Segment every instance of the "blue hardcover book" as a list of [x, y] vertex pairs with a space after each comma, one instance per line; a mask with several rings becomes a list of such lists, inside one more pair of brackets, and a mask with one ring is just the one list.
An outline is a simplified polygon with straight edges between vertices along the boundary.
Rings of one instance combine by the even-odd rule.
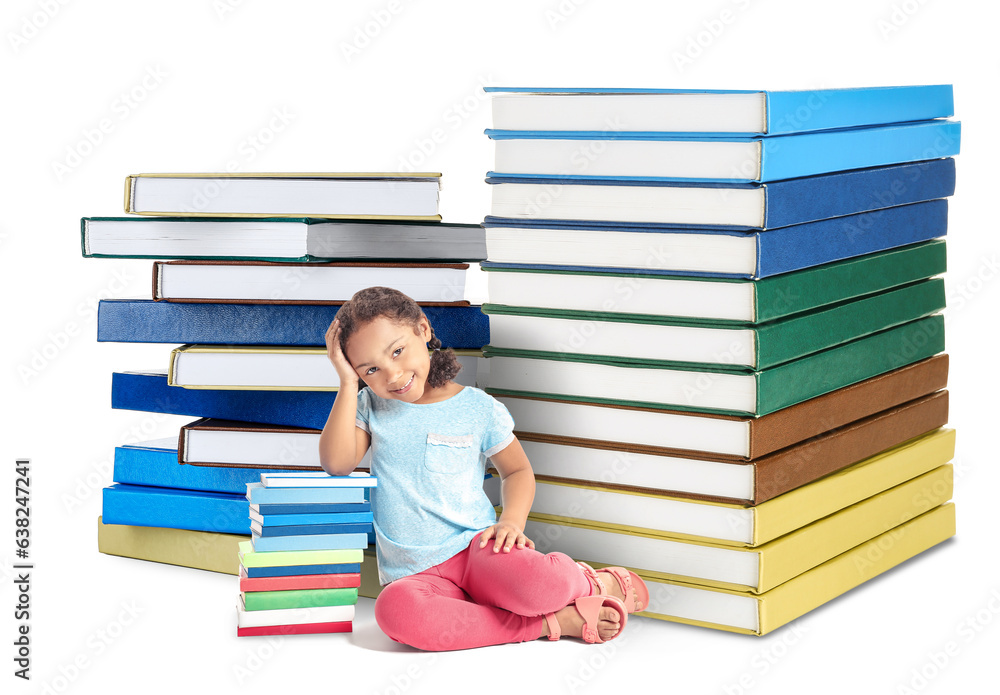
[[911, 204], [764, 231], [747, 232], [713, 229], [684, 229], [653, 225], [621, 225], [612, 227], [603, 224], [567, 223], [558, 220], [526, 221], [487, 217], [484, 222], [490, 258], [483, 266], [589, 271], [597, 269], [640, 275], [682, 275], [757, 279], [942, 237], [947, 232], [947, 201], [943, 199]]
[[190, 389], [169, 386], [166, 370], [159, 372], [115, 372], [112, 377], [112, 408], [272, 424], [321, 430], [326, 423], [337, 392], [327, 391], [274, 391]]
[[493, 124], [496, 129], [584, 132], [598, 136], [610, 130], [640, 133], [684, 132], [706, 134], [772, 135], [950, 117], [954, 112], [952, 85], [918, 85], [910, 86], [801, 90], [697, 90], [678, 89], [485, 87], [492, 98]]
[[665, 180], [725, 182], [732, 181], [768, 182], [827, 173], [954, 156], [960, 149], [960, 123], [951, 121], [922, 121], [910, 123], [763, 137], [704, 137], [654, 134], [648, 135], [610, 131], [597, 138], [586, 134], [487, 130], [487, 134], [495, 141], [495, 173], [507, 176], [554, 178], [616, 178], [624, 181]]
[[366, 523], [351, 523], [321, 524], [298, 526], [272, 526], [262, 525], [251, 519], [251, 532], [262, 537], [291, 536], [319, 535], [324, 534], [354, 534], [358, 533], [367, 535], [373, 532], [373, 523], [370, 521]]
[[318, 550], [364, 549], [368, 547], [368, 533], [338, 533], [334, 534], [325, 534], [263, 537], [252, 533], [251, 540], [254, 552]]
[[370, 513], [371, 509], [369, 501], [361, 503], [329, 504], [305, 503], [301, 504], [294, 503], [284, 504], [249, 504], [250, 518], [269, 525], [293, 524], [329, 523], [329, 517], [347, 513]]
[[103, 523], [195, 530], [235, 534], [248, 534], [250, 530], [246, 499], [241, 495], [151, 487], [117, 483], [103, 489]]
[[268, 488], [259, 483], [247, 484], [246, 498], [252, 505], [285, 504], [322, 504], [327, 505], [349, 503], [361, 503], [366, 501], [366, 492], [364, 488], [349, 487], [335, 488]]
[[[325, 526], [333, 526], [341, 524], [370, 524], [373, 520], [373, 515], [369, 508], [365, 511], [329, 513], [281, 514], [272, 514], [262, 515], [258, 510], [260, 505], [256, 505], [250, 508], [250, 520], [266, 529], [279, 526], [292, 527], [306, 527], [313, 528]], [[345, 507], [353, 507], [361, 505], [341, 505]], [[291, 533], [287, 535], [295, 535]]]
[[[100, 301], [98, 311], [98, 342], [188, 343], [238, 345], [325, 346], [324, 335], [340, 307], [335, 305], [196, 303], [169, 302], [138, 299], [109, 299]], [[427, 306], [422, 308], [443, 346], [459, 349], [479, 349], [490, 341], [488, 321], [477, 306]]]
[[272, 567], [261, 567], [243, 568], [248, 577], [279, 577], [320, 574], [354, 574], [360, 572], [360, 563], [346, 563], [339, 564], [304, 565]]
[[113, 481], [117, 483], [158, 487], [215, 492], [244, 495], [247, 484], [259, 481], [261, 469], [252, 470], [233, 467], [194, 466], [179, 464], [177, 456], [177, 438], [170, 438], [123, 445], [115, 448]]
[[955, 189], [955, 165], [953, 157], [926, 161], [840, 172], [767, 183], [695, 183], [671, 181], [626, 181], [611, 179], [540, 179], [490, 175], [486, 182], [492, 185], [492, 213], [494, 217], [528, 220], [573, 220], [591, 223], [647, 223], [681, 227], [724, 227], [736, 229], [770, 229], [951, 196]]

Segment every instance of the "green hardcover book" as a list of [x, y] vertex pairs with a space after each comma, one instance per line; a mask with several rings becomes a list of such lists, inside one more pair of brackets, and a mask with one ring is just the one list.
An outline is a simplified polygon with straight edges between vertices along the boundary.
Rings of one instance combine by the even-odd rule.
[[672, 364], [741, 367], [748, 371], [767, 369], [852, 340], [938, 312], [945, 307], [945, 291], [943, 278], [924, 280], [880, 293], [762, 324], [742, 326], [677, 319], [634, 317], [626, 319], [607, 313], [594, 313], [485, 304], [482, 311], [490, 315], [490, 347], [510, 351], [532, 352], [556, 358], [563, 354], [584, 355], [614, 362], [628, 363], [636, 360]]
[[943, 315], [935, 314], [776, 366], [752, 371], [720, 365], [714, 368], [672, 364], [648, 360], [613, 360], [589, 356], [510, 350], [488, 346], [482, 353], [490, 359], [488, 392], [494, 395], [510, 395], [638, 407], [761, 416], [924, 359], [945, 350]]
[[361, 563], [363, 559], [363, 551], [359, 549], [286, 551], [254, 552], [250, 541], [246, 541], [239, 544], [239, 559], [245, 567], [278, 567], [300, 565], [333, 564], [350, 564]]
[[757, 280], [669, 275], [641, 275], [617, 272], [611, 269], [590, 271], [492, 264], [485, 264], [491, 302], [496, 305], [601, 313], [618, 320], [654, 320], [667, 317], [739, 324], [761, 323], [884, 291], [944, 273], [946, 269], [946, 244], [942, 238]]
[[247, 611], [318, 607], [352, 605], [357, 603], [358, 595], [358, 588], [332, 588], [328, 589], [294, 590], [242, 592], [245, 607]]

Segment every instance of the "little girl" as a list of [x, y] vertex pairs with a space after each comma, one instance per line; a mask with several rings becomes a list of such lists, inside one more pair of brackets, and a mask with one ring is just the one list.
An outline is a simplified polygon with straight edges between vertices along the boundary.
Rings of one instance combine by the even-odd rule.
[[[379, 627], [393, 640], [425, 650], [458, 649], [568, 635], [599, 643], [619, 635], [629, 613], [646, 607], [649, 592], [637, 575], [618, 567], [597, 571], [560, 553], [541, 554], [522, 531], [534, 496], [534, 477], [529, 462], [513, 432], [513, 420], [504, 406], [481, 390], [451, 381], [461, 367], [451, 350], [442, 351], [426, 316], [412, 299], [394, 289], [375, 287], [358, 292], [340, 309], [326, 334], [327, 353], [340, 378], [340, 388], [319, 442], [322, 467], [332, 475], [348, 475], [371, 447], [371, 472], [380, 482], [371, 493], [380, 583], [384, 585], [374, 608]], [[482, 486], [488, 458], [500, 475], [503, 510], [499, 520]], [[369, 387], [359, 391], [359, 379]]]

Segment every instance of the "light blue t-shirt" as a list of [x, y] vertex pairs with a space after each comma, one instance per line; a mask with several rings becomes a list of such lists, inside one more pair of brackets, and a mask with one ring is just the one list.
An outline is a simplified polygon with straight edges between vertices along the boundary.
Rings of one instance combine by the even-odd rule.
[[358, 392], [356, 425], [370, 433], [371, 472], [379, 481], [371, 496], [380, 583], [384, 584], [422, 571], [439, 564], [465, 549], [475, 535], [496, 522], [496, 514], [483, 488], [487, 459], [507, 447], [514, 439], [512, 418], [504, 405], [480, 389], [467, 386], [449, 399], [429, 404], [416, 404], [378, 397], [365, 388]]

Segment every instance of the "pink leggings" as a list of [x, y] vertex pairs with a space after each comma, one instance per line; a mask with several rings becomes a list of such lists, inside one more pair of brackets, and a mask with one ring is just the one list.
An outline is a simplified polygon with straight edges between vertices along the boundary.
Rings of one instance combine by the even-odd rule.
[[493, 542], [480, 549], [478, 534], [467, 548], [441, 564], [419, 573], [396, 580], [384, 587], [376, 600], [375, 615], [378, 625], [393, 640], [424, 650], [453, 650], [538, 639], [541, 635], [545, 614], [557, 611], [581, 596], [591, 595], [591, 585], [581, 568], [566, 555], [558, 552], [544, 554], [534, 549], [513, 547], [509, 553], [493, 553]]

